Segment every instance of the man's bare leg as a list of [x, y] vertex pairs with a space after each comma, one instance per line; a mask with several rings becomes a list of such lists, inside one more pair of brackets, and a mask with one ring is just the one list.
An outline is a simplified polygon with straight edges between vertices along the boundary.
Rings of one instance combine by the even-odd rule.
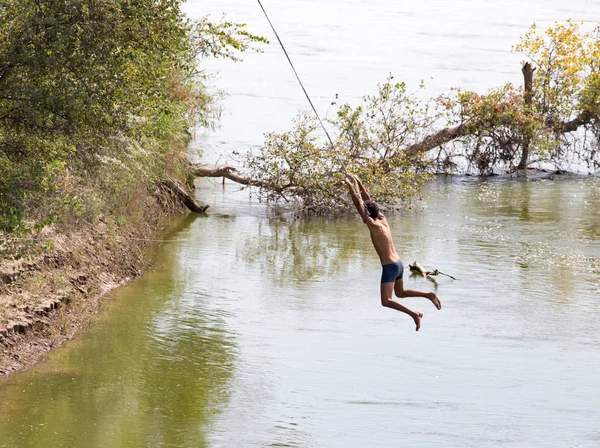
[[395, 283], [394, 287], [394, 291], [397, 297], [401, 298], [412, 297], [423, 297], [429, 299], [436, 307], [439, 311], [441, 308], [441, 303], [437, 295], [433, 292], [428, 293], [416, 290], [404, 289], [403, 279], [398, 279]]
[[392, 308], [407, 314], [412, 317], [415, 323], [417, 332], [420, 328], [421, 320], [423, 317], [423, 313], [413, 311], [407, 307], [398, 302], [397, 302], [392, 299], [394, 291], [394, 283], [390, 282], [386, 283], [381, 283], [381, 300], [382, 306]]

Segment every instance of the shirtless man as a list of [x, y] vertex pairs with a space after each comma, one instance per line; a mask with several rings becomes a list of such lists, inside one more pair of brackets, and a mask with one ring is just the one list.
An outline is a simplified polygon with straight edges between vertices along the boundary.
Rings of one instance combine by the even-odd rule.
[[358, 177], [350, 175], [357, 184], [361, 192], [359, 197], [354, 184], [347, 177], [343, 182], [348, 186], [353, 202], [362, 218], [364, 223], [368, 226], [372, 242], [379, 256], [383, 270], [381, 281], [381, 302], [383, 306], [395, 309], [405, 313], [412, 317], [416, 325], [416, 332], [420, 327], [423, 313], [413, 311], [393, 299], [393, 294], [400, 298], [411, 297], [423, 297], [428, 299], [435, 305], [437, 309], [441, 309], [441, 303], [437, 296], [434, 292], [427, 293], [414, 290], [404, 289], [403, 280], [403, 265], [394, 247], [390, 230], [387, 220], [379, 210], [377, 204], [372, 201], [369, 194]]

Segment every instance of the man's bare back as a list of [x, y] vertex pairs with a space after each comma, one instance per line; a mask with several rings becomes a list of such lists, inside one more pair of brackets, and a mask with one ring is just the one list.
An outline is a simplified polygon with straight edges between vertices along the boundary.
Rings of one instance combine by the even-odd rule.
[[408, 297], [422, 297], [427, 298], [435, 305], [437, 309], [441, 309], [441, 303], [434, 292], [427, 293], [414, 290], [405, 290], [402, 277], [404, 268], [396, 251], [393, 242], [390, 228], [386, 218], [379, 210], [377, 205], [371, 199], [369, 194], [358, 177], [354, 176], [349, 176], [357, 183], [360, 191], [360, 197], [358, 194], [353, 183], [347, 178], [343, 181], [348, 187], [354, 204], [370, 232], [371, 240], [380, 259], [383, 270], [381, 282], [381, 302], [383, 306], [395, 309], [411, 316], [415, 322], [417, 332], [420, 327], [423, 313], [413, 311], [402, 304], [393, 300], [393, 294], [401, 298]]
[[374, 220], [368, 215], [366, 223], [369, 229], [372, 242], [376, 251], [379, 256], [382, 265], [396, 262], [400, 259], [394, 247], [390, 228], [384, 215], [380, 213], [378, 217]]

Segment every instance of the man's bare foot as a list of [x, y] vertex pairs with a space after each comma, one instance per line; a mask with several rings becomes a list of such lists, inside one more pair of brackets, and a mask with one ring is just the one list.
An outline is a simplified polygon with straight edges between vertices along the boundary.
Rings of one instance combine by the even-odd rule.
[[415, 317], [413, 317], [414, 321], [416, 325], [416, 331], [419, 331], [421, 324], [421, 320], [423, 317], [423, 313], [419, 312], [417, 312]]
[[432, 292], [428, 294], [428, 297], [436, 307], [439, 310], [441, 310], [441, 303], [439, 299], [435, 293], [433, 292]]

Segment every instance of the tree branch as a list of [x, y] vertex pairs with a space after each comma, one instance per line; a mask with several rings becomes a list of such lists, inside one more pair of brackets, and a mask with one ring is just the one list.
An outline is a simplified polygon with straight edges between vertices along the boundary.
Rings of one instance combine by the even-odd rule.
[[430, 150], [468, 134], [469, 130], [466, 122], [451, 128], [445, 128], [427, 136], [421, 141], [408, 146], [402, 150], [402, 153], [409, 158], [416, 158], [420, 154], [422, 154]]
[[562, 122], [558, 124], [555, 128], [559, 133], [575, 132], [578, 128], [591, 122], [593, 118], [589, 113], [583, 113], [578, 116], [572, 120], [566, 122]]
[[229, 179], [237, 183], [249, 186], [266, 187], [270, 186], [267, 182], [243, 177], [236, 174], [237, 170], [235, 167], [227, 166], [211, 168], [197, 164], [192, 164], [191, 166], [195, 175], [199, 177], [221, 177]]

